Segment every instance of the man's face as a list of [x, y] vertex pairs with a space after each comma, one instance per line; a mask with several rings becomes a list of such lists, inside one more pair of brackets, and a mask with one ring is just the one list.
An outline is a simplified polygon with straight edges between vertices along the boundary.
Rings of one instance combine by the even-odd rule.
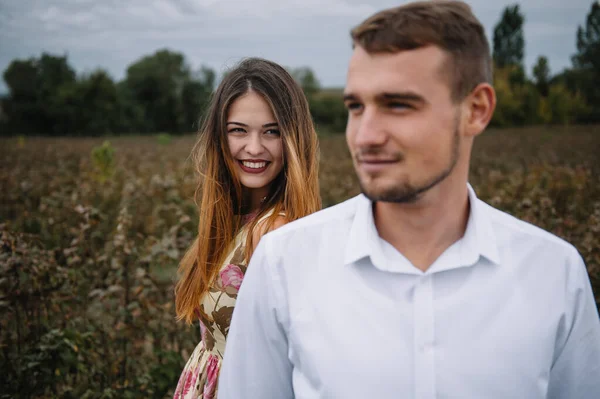
[[370, 54], [357, 45], [350, 60], [344, 99], [349, 112], [346, 137], [363, 193], [372, 200], [391, 202], [414, 202], [420, 195], [444, 180], [453, 170], [459, 158], [460, 136], [460, 104], [453, 102], [449, 82], [449, 72], [444, 73], [444, 68], [451, 68], [448, 56], [439, 47], [431, 46], [402, 52]]

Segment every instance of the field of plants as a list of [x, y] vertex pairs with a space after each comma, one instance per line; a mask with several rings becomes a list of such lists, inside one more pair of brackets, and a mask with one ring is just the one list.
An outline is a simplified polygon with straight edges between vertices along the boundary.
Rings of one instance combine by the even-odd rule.
[[[0, 398], [164, 398], [172, 392], [182, 367], [200, 337], [197, 325], [189, 327], [174, 321], [173, 285], [177, 263], [193, 237], [197, 222], [193, 195], [195, 180], [189, 157], [194, 136], [162, 136], [113, 137], [103, 146], [104, 139], [68, 138], [16, 138], [0, 140], [0, 373]], [[586, 261], [596, 298], [600, 302], [600, 126], [536, 128], [489, 131], [476, 140], [470, 179], [479, 197], [498, 208], [557, 234], [577, 246]], [[321, 138], [321, 193], [326, 207], [359, 193], [343, 135], [333, 135]]]

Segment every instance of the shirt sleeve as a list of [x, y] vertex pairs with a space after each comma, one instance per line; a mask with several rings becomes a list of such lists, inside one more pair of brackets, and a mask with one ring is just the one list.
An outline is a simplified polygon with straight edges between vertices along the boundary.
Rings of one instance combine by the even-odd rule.
[[265, 398], [293, 398], [292, 377], [292, 366], [288, 357], [288, 342], [282, 312], [287, 312], [283, 284], [271, 259], [268, 255], [269, 238], [266, 234], [260, 241], [251, 259], [238, 295], [227, 339], [225, 353], [219, 378], [218, 399]]
[[600, 320], [585, 265], [580, 255], [578, 253], [575, 259], [570, 263], [566, 285], [567, 305], [565, 314], [560, 322], [555, 353], [555, 360], [550, 372], [549, 388], [547, 398], [552, 399], [566, 398], [581, 399], [596, 398], [600, 397]]

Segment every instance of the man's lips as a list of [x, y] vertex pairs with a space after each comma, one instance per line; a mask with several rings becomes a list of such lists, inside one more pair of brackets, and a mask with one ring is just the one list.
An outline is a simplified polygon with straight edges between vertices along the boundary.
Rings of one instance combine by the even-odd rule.
[[362, 157], [358, 157], [357, 160], [358, 167], [366, 172], [371, 173], [378, 172], [383, 170], [400, 162], [398, 158], [388, 158]]
[[359, 158], [357, 159], [358, 163], [394, 163], [399, 161], [398, 159], [384, 158]]

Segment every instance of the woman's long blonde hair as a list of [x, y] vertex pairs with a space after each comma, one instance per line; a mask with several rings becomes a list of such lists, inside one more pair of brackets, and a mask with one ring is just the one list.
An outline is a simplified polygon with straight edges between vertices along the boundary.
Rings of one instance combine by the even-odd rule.
[[179, 278], [175, 289], [177, 318], [191, 324], [198, 314], [208, 317], [200, 311], [201, 300], [208, 291], [243, 223], [243, 215], [249, 212], [247, 196], [235, 172], [235, 165], [228, 146], [226, 126], [229, 108], [234, 101], [251, 90], [264, 98], [271, 107], [280, 129], [284, 155], [284, 167], [271, 185], [270, 193], [248, 226], [248, 236], [245, 248], [245, 261], [249, 260], [252, 254], [252, 236], [258, 220], [268, 212], [273, 212], [259, 228], [264, 232], [272, 227], [280, 212], [284, 212], [286, 221], [292, 221], [315, 212], [321, 208], [318, 179], [318, 141], [305, 95], [300, 87], [286, 70], [277, 64], [260, 58], [251, 58], [243, 61], [226, 74], [214, 94], [193, 152], [193, 158], [199, 177], [195, 197], [199, 212], [198, 235], [179, 265]]

